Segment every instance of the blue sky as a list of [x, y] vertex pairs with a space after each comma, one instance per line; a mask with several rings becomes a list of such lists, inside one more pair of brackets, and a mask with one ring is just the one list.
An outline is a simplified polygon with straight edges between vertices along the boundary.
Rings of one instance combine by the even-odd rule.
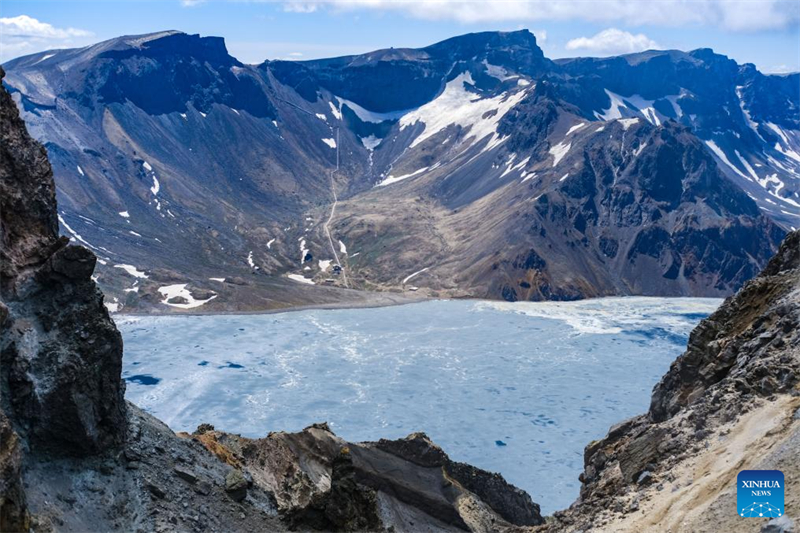
[[424, 46], [452, 36], [475, 31], [529, 29], [535, 33], [547, 57], [604, 56], [655, 48], [693, 49], [707, 46], [742, 63], [753, 62], [764, 72], [800, 71], [800, 2], [780, 0], [560, 0], [439, 0], [427, 3], [404, 0], [319, 0], [303, 1], [217, 0], [39, 1], [3, 0], [0, 4], [0, 61], [51, 48], [82, 46], [120, 35], [145, 33], [168, 29], [225, 37], [230, 53], [246, 63], [257, 63], [267, 59], [308, 59], [364, 52], [380, 48]]

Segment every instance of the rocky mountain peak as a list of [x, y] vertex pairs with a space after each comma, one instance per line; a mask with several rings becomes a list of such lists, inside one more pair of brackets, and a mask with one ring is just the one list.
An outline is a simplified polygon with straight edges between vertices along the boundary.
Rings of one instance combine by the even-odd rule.
[[504, 32], [493, 31], [468, 34], [451, 38], [423, 49], [432, 55], [444, 55], [455, 61], [465, 61], [486, 59], [488, 62], [511, 68], [515, 70], [531, 73], [540, 69], [549, 62], [545, 60], [543, 52], [537, 44], [534, 34], [525, 29], [520, 31]]
[[229, 55], [224, 38], [212, 36], [202, 37], [198, 34], [188, 34], [177, 31], [171, 30], [135, 36], [120, 37], [116, 39], [122, 46], [112, 46], [110, 50], [103, 53], [102, 57], [122, 59], [130, 57], [146, 57], [154, 59], [161, 59], [171, 56], [193, 58], [199, 61], [207, 61], [214, 66], [225, 65], [242, 65], [239, 61]]
[[[58, 222], [55, 210], [49, 207], [55, 203], [55, 187], [52, 170], [48, 162], [46, 150], [28, 135], [18, 133], [25, 132], [24, 124], [9, 94], [4, 91], [0, 94], [0, 137], [3, 141], [0, 157], [0, 233], [2, 268], [1, 272], [3, 285], [29, 265], [39, 263], [56, 244], [58, 239]], [[5, 71], [0, 66], [0, 80], [5, 76]]]

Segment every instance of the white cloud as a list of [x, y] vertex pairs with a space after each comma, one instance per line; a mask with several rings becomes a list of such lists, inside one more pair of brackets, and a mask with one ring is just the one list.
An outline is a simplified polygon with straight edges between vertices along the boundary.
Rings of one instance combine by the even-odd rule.
[[85, 44], [86, 39], [92, 36], [91, 32], [74, 28], [59, 28], [26, 15], [21, 15], [14, 17], [0, 17], [0, 34], [3, 40], [0, 52], [0, 62], [24, 54], [53, 48], [74, 46], [76, 41]]
[[679, 26], [688, 24], [717, 26], [736, 31], [750, 31], [783, 28], [800, 24], [800, 11], [796, 6], [796, 0], [662, 0], [647, 2], [640, 0], [558, 0], [441, 0], [424, 2], [419, 0], [288, 0], [283, 3], [285, 11], [300, 12], [314, 12], [325, 8], [340, 11], [369, 10], [401, 12], [413, 17], [430, 20], [453, 20], [463, 23], [554, 20], [579, 20], [593, 22], [620, 22], [630, 25]]
[[767, 74], [789, 74], [793, 73], [800, 72], [800, 68], [796, 66], [793, 67], [785, 64], [777, 65], [761, 70]]
[[317, 11], [325, 2], [321, 2], [313, 1], [309, 2], [299, 1], [292, 1], [284, 3], [284, 11], [290, 12], [303, 13], [312, 13]]
[[651, 49], [657, 49], [661, 48], [657, 43], [641, 33], [635, 35], [628, 32], [613, 28], [609, 28], [598, 33], [591, 37], [582, 37], [570, 40], [566, 45], [566, 50], [583, 50], [587, 51], [592, 55], [615, 55], [639, 52]]
[[180, 0], [181, 5], [184, 7], [193, 7], [197, 6], [206, 2], [206, 0]]
[[14, 37], [56, 39], [66, 39], [74, 37], [80, 37], [89, 36], [92, 34], [84, 30], [69, 28], [63, 29], [54, 27], [50, 24], [42, 22], [26, 15], [20, 15], [16, 17], [6, 17], [0, 18], [0, 29], [5, 37], [13, 36]]

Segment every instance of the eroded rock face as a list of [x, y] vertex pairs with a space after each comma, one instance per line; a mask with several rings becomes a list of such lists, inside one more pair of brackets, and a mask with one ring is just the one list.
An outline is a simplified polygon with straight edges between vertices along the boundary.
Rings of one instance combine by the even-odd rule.
[[535, 504], [527, 493], [510, 484], [499, 474], [491, 473], [468, 464], [452, 461], [442, 449], [436, 445], [423, 433], [415, 433], [405, 438], [391, 441], [383, 439], [375, 443], [374, 447], [421, 466], [442, 468], [446, 475], [480, 498], [504, 519], [515, 525], [538, 525], [543, 522], [539, 505]]
[[121, 381], [122, 339], [103, 305], [103, 296], [91, 278], [96, 262], [95, 254], [81, 246], [69, 245], [67, 238], [59, 238], [53, 176], [44, 149], [29, 136], [8, 93], [3, 89], [0, 93], [0, 238], [2, 242], [2, 268], [0, 282], [4, 307], [0, 343], [0, 394], [3, 408], [17, 431], [29, 441], [32, 449], [77, 455], [94, 454], [121, 444], [125, 430], [124, 386]]
[[501, 476], [461, 463], [454, 462], [422, 433], [415, 433], [404, 439], [362, 443], [349, 443], [335, 436], [325, 424], [317, 424], [297, 433], [272, 433], [267, 438], [253, 440], [200, 427], [193, 436], [224, 461], [238, 465], [251, 476], [254, 485], [275, 495], [278, 510], [291, 527], [327, 530], [375, 530], [392, 526], [403, 531], [427, 527], [473, 531], [493, 531], [522, 526], [540, 525], [544, 523], [538, 507], [525, 492], [506, 482]]

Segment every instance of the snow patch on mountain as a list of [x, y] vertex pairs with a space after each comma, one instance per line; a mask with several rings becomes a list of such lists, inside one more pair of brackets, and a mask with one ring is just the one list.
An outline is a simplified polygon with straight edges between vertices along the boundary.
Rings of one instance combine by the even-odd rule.
[[587, 124], [585, 123], [579, 123], [569, 128], [565, 135], [568, 136], [572, 133], [582, 128]]
[[[199, 307], [218, 297], [215, 294], [205, 300], [198, 300], [193, 297], [190, 291], [186, 288], [187, 284], [172, 284], [174, 285], [163, 286], [158, 288], [158, 292], [165, 298], [161, 302], [162, 304], [177, 308], [188, 309]], [[175, 298], [182, 298], [187, 302], [183, 303], [172, 303], [169, 301]]]
[[382, 139], [377, 137], [374, 134], [367, 137], [361, 137], [359, 138], [363, 146], [368, 150], [373, 151], [382, 141]]
[[611, 101], [610, 106], [601, 113], [595, 112], [595, 116], [599, 119], [606, 121], [622, 118], [621, 108], [626, 107], [621, 96], [615, 94], [605, 88], [605, 91]]
[[759, 181], [759, 177], [753, 168], [746, 159], [740, 154], [738, 150], [734, 150], [734, 153], [743, 165], [755, 182]]
[[519, 76], [513, 75], [509, 75], [507, 71], [504, 67], [495, 65], [488, 63], [487, 59], [484, 59], [482, 63], [486, 69], [486, 73], [490, 76], [495, 78], [501, 81], [505, 81], [511, 79], [517, 78]]
[[342, 119], [342, 115], [340, 110], [333, 102], [329, 102], [329, 104], [332, 114], [337, 120], [341, 120]]
[[768, 122], [764, 124], [771, 130], [779, 136], [784, 143], [784, 144], [789, 145], [789, 140], [786, 134], [784, 133], [782, 128], [773, 123]]
[[113, 267], [121, 269], [131, 276], [137, 278], [146, 279], [149, 277], [142, 271], [138, 270], [135, 266], [127, 264], [118, 264]]
[[300, 263], [301, 267], [305, 261], [305, 258], [309, 251], [306, 247], [306, 242], [305, 238], [300, 238]]
[[501, 175], [501, 178], [508, 174], [512, 172], [521, 170], [528, 164], [530, 160], [530, 156], [522, 160], [517, 164], [512, 166], [513, 159], [508, 161], [507, 167]]
[[743, 178], [749, 180], [750, 178], [743, 173], [734, 165], [733, 165], [729, 159], [720, 147], [712, 140], [708, 140], [704, 142], [714, 154], [720, 160], [728, 167], [732, 170], [738, 175]]
[[425, 127], [423, 131], [409, 146], [413, 148], [453, 124], [470, 130], [466, 138], [476, 142], [496, 132], [497, 125], [504, 115], [524, 97], [527, 91], [523, 90], [512, 93], [504, 93], [491, 98], [484, 98], [467, 90], [466, 85], [474, 85], [474, 80], [469, 72], [464, 72], [446, 84], [444, 91], [432, 101], [405, 115], [400, 120], [400, 130], [421, 122]]
[[315, 285], [314, 281], [303, 276], [298, 274], [288, 274], [287, 277], [292, 280], [298, 282], [311, 285]]
[[[629, 96], [623, 96], [604, 89], [610, 100], [610, 106], [601, 112], [595, 112], [595, 116], [599, 119], [606, 121], [633, 117], [639, 115], [655, 126], [660, 125], [669, 118], [657, 110], [654, 105], [656, 101], [647, 99], [638, 94], [634, 94]], [[669, 95], [664, 97], [671, 104], [676, 115], [679, 118], [683, 116], [683, 112], [677, 101], [682, 95]]]
[[759, 124], [753, 121], [750, 114], [748, 109], [746, 108], [744, 100], [742, 94], [743, 86], [737, 86], [735, 89], [738, 99], [740, 108], [747, 124], [750, 129], [754, 131], [757, 136], [763, 141], [763, 138], [759, 132], [758, 129]]
[[562, 142], [550, 148], [549, 152], [554, 158], [553, 163], [553, 167], [556, 167], [559, 163], [566, 155], [569, 151], [571, 147], [571, 143], [566, 143], [562, 141]]
[[403, 285], [418, 275], [425, 272], [429, 270], [430, 266], [422, 269], [411, 274], [402, 280]]
[[430, 167], [424, 167], [411, 173], [403, 175], [398, 176], [394, 176], [390, 175], [387, 178], [376, 184], [376, 187], [391, 185], [392, 184], [420, 174], [428, 170]]
[[345, 105], [352, 110], [362, 122], [379, 123], [386, 121], [397, 120], [412, 110], [404, 110], [391, 112], [381, 113], [368, 110], [352, 101], [336, 96], [335, 98], [339, 101], [340, 105]]

